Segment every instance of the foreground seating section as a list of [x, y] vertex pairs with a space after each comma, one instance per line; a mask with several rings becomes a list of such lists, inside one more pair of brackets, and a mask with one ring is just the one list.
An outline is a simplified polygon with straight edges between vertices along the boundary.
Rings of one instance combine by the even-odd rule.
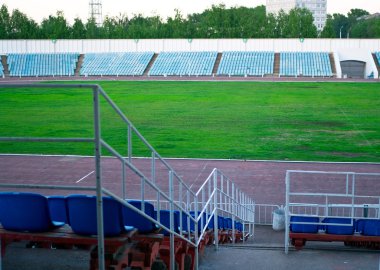
[[[71, 195], [66, 198], [67, 202], [68, 218], [70, 226], [75, 233], [82, 235], [97, 235], [97, 227], [96, 196], [80, 195]], [[103, 200], [103, 210], [104, 232], [104, 236], [116, 236], [122, 233], [125, 229], [123, 222], [121, 204], [112, 198], [104, 197]]]
[[39, 194], [31, 193], [7, 192], [3, 193], [0, 193], [0, 220], [4, 229], [14, 231], [41, 232], [48, 231], [64, 224], [63, 222], [54, 222], [51, 220], [47, 198]]
[[108, 76], [116, 76], [120, 75], [129, 76], [141, 76], [147, 67], [154, 54], [153, 52], [122, 52], [118, 53], [115, 52], [111, 53], [89, 53], [85, 54], [83, 62], [80, 73], [81, 75]]
[[331, 65], [328, 52], [282, 52], [280, 55], [280, 76], [299, 76], [322, 77], [331, 77], [332, 75]]
[[35, 53], [31, 54], [9, 54], [7, 58], [8, 67], [10, 72], [10, 76], [73, 76], [78, 61], [79, 55], [78, 53], [64, 53], [40, 54]]
[[151, 69], [148, 75], [155, 76], [180, 76], [184, 75], [201, 76], [208, 76], [212, 75], [212, 71], [217, 57], [217, 52], [161, 52], [158, 56]]
[[248, 52], [235, 51], [231, 52], [223, 52], [220, 64], [216, 75], [228, 75], [235, 76], [233, 75], [242, 76], [246, 75], [251, 76], [262, 76], [266, 74], [273, 74], [274, 64], [274, 52]]
[[[366, 218], [356, 220], [351, 218], [338, 217], [330, 218], [323, 218], [311, 216], [292, 216], [291, 218], [290, 231], [289, 236], [296, 250], [301, 250], [307, 241], [323, 241], [332, 242], [336, 241], [340, 242], [344, 242], [345, 245], [359, 247], [365, 247], [373, 249], [380, 249], [380, 219]], [[306, 224], [309, 223], [320, 223], [320, 219], [322, 224]], [[296, 224], [298, 222], [304, 224]]]

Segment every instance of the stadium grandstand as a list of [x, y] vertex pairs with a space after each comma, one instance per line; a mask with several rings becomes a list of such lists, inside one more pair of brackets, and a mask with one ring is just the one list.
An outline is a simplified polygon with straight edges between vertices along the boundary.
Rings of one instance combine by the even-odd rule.
[[91, 53], [85, 54], [82, 66], [80, 70], [80, 75], [91, 76], [120, 76], [141, 76], [147, 67], [154, 53], [150, 52], [140, 53], [129, 52], [127, 53]]
[[211, 76], [212, 72], [217, 56], [217, 52], [161, 52], [158, 56], [151, 69], [149, 72], [149, 76], [180, 76], [184, 75], [193, 76]]
[[79, 55], [78, 53], [56, 53], [50, 54], [46, 53], [36, 53], [14, 54], [12, 53], [7, 56], [7, 61], [9, 73], [11, 77], [17, 76], [21, 77], [28, 76], [73, 76], [75, 70]]
[[288, 39], [228, 40], [193, 40], [191, 44], [185, 40], [142, 40], [137, 44], [131, 40], [87, 40], [82, 42], [74, 40], [58, 40], [53, 43], [41, 40], [12, 41], [4, 40], [0, 41], [4, 76], [15, 77], [72, 76], [201, 76], [221, 77], [226, 76], [244, 76], [303, 77], [367, 78], [379, 78], [378, 61], [379, 54], [378, 49], [380, 45], [378, 40], [361, 40], [357, 39], [347, 40]]
[[247, 76], [245, 75], [254, 76], [263, 76], [267, 74], [273, 74], [274, 62], [274, 52], [223, 52], [220, 64], [218, 68], [217, 75], [242, 76]]
[[331, 65], [328, 53], [304, 52], [306, 53], [294, 52], [286, 52], [280, 54], [280, 76], [293, 76], [330, 77], [333, 75], [332, 72]]

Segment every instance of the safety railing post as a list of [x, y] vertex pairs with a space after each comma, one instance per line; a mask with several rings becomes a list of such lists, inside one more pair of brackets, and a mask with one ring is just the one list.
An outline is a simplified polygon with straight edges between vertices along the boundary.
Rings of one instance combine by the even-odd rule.
[[233, 182], [232, 184], [232, 209], [231, 213], [232, 225], [232, 240], [233, 246], [235, 243], [235, 212], [236, 203], [235, 200], [235, 186]]
[[174, 228], [174, 199], [173, 192], [174, 194], [173, 177], [173, 171], [170, 170], [169, 173], [169, 187], [170, 207], [170, 254], [170, 269], [175, 269], [175, 262], [174, 243], [174, 239], [175, 235], [173, 234]]
[[93, 87], [93, 99], [94, 121], [94, 132], [95, 160], [96, 182], [97, 212], [98, 251], [99, 265], [100, 270], [105, 270], [104, 246], [103, 213], [102, 187], [101, 164], [101, 149], [100, 114], [100, 108], [98, 87]]
[[155, 153], [156, 152], [152, 151], [151, 169], [151, 179], [154, 184], [156, 181], [155, 182], [156, 178], [156, 172], [155, 157]]
[[218, 211], [218, 201], [217, 203], [218, 198], [217, 189], [218, 191], [217, 182], [218, 176], [218, 172], [216, 169], [214, 172], [213, 178], [214, 182], [213, 186], [214, 184], [214, 232], [215, 246], [215, 250], [218, 250]]
[[123, 199], [126, 199], [127, 198], [126, 191], [126, 166], [124, 160], [122, 162], [122, 193]]
[[128, 160], [131, 164], [132, 160], [132, 128], [130, 124], [128, 124], [127, 134], [128, 152]]
[[194, 237], [196, 246], [195, 247], [195, 269], [197, 270], [199, 265], [199, 261], [198, 238], [198, 223], [197, 219], [198, 215], [198, 200], [196, 195], [195, 198], [195, 208], [194, 206], [195, 214], [195, 220], [194, 225], [195, 229], [195, 233]]
[[289, 248], [289, 221], [290, 223], [289, 211], [288, 206], [289, 208], [289, 194], [290, 176], [290, 172], [288, 171], [287, 170], [285, 179], [286, 183], [286, 195], [285, 219], [285, 253], [288, 254]]

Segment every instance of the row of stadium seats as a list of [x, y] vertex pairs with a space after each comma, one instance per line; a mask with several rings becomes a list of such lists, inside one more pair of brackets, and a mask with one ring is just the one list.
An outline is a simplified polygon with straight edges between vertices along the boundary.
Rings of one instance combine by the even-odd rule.
[[333, 76], [328, 52], [285, 52], [280, 54], [280, 76], [309, 76], [314, 77], [318, 76], [329, 77]]
[[[97, 235], [96, 216], [96, 197], [85, 195], [53, 196], [46, 197], [35, 193], [3, 192], [0, 195], [0, 222], [4, 229], [14, 231], [43, 232], [66, 224], [70, 225], [74, 232], [81, 235]], [[113, 236], [118, 235], [125, 231], [136, 229], [141, 233], [149, 233], [157, 230], [157, 226], [152, 222], [115, 200], [109, 197], [103, 197], [104, 227], [104, 232], [105, 236]], [[178, 211], [174, 211], [174, 227], [176, 232], [181, 231], [180, 220], [180, 216], [182, 216], [182, 232], [194, 232], [195, 226], [193, 220], [188, 217], [186, 213]], [[218, 229], [227, 230], [232, 230], [232, 219], [218, 216]], [[149, 216], [157, 220], [158, 213], [154, 209], [153, 204], [144, 201], [144, 212]], [[160, 223], [169, 228], [170, 226], [170, 210], [160, 210]], [[140, 210], [142, 209], [142, 202], [135, 200], [128, 200], [129, 203]], [[242, 223], [235, 221], [235, 229], [241, 231], [244, 229]], [[207, 218], [205, 212], [201, 224], [206, 225]], [[212, 222], [208, 225], [208, 229], [214, 229], [214, 223], [212, 218]], [[194, 218], [196, 212], [190, 212], [190, 215]], [[203, 230], [200, 225], [199, 231]]]
[[153, 52], [143, 52], [141, 53], [137, 52], [135, 53], [91, 53], [85, 54], [82, 66], [80, 72], [81, 75], [93, 75], [97, 76], [106, 75], [112, 75], [137, 76], [141, 76], [147, 67], [154, 54]]
[[274, 60], [274, 52], [224, 52], [222, 56], [220, 64], [218, 68], [217, 75], [236, 75], [240, 76], [245, 75], [258, 76], [262, 76], [266, 74], [273, 74]]
[[73, 76], [75, 70], [79, 55], [78, 53], [56, 53], [54, 54], [9, 54], [7, 58], [8, 68], [11, 76]]
[[[380, 236], [380, 219], [361, 219], [355, 220], [348, 218], [324, 218], [321, 223], [330, 224], [343, 224], [341, 225], [331, 225], [299, 224], [290, 224], [290, 230], [295, 233], [317, 233], [321, 230], [328, 234], [343, 235], [351, 235], [355, 233], [359, 233], [366, 236]], [[291, 218], [291, 222], [308, 223], [320, 223], [320, 217], [292, 216]]]
[[217, 52], [164, 52], [159, 54], [149, 73], [150, 76], [163, 76], [178, 75], [207, 76], [211, 76], [212, 72], [217, 56]]
[[[89, 53], [84, 56], [83, 63], [80, 70], [80, 76], [116, 76], [120, 75], [129, 76], [142, 76], [154, 54], [153, 52], [130, 52], [128, 53]], [[66, 54], [60, 53], [58, 54], [9, 54], [7, 59], [10, 76], [72, 76], [80, 54]], [[149, 76], [211, 76], [217, 57], [217, 52], [164, 52], [159, 54], [149, 72]], [[217, 75], [241, 76], [245, 75], [260, 76], [274, 73], [274, 52], [224, 52], [217, 71]], [[332, 72], [329, 54], [312, 52], [307, 53], [295, 52], [280, 53], [280, 76], [333, 76]], [[379, 52], [376, 56], [380, 57]]]
[[[82, 195], [54, 196], [46, 197], [40, 194], [23, 192], [0, 192], [0, 234], [8, 240], [2, 247], [2, 253], [6, 246], [14, 241], [26, 240], [32, 242], [30, 244], [48, 248], [52, 245], [66, 248], [74, 248], [78, 245], [84, 248], [91, 249], [90, 264], [90, 269], [96, 269], [92, 266], [98, 264], [98, 257], [96, 253], [97, 239], [93, 236], [97, 235], [97, 196]], [[118, 201], [110, 197], [103, 197], [103, 207], [104, 243], [107, 254], [106, 258], [114, 258], [110, 260], [105, 260], [108, 269], [122, 269], [144, 265], [144, 269], [151, 269], [158, 255], [167, 267], [158, 269], [167, 269], [170, 264], [170, 242], [169, 233], [144, 216], [125, 206]], [[198, 227], [200, 233], [205, 232], [196, 248], [188, 243], [187, 239], [193, 238], [195, 227], [193, 220], [184, 212], [173, 211], [173, 224], [176, 232], [186, 236], [186, 240], [176, 236], [174, 244], [175, 260], [180, 269], [194, 269], [195, 259], [195, 249], [203, 253], [204, 246], [212, 244], [214, 233], [218, 234], [218, 243], [230, 243], [233, 239], [240, 242], [243, 238], [243, 224], [235, 221], [235, 237], [232, 236], [232, 219], [218, 216], [218, 232], [213, 230], [214, 223], [210, 216], [204, 214], [200, 223], [206, 227], [206, 216], [210, 222], [209, 226], [205, 228]], [[145, 213], [150, 218], [158, 220], [161, 225], [170, 228], [170, 217], [172, 212], [168, 210], [155, 211], [152, 203], [134, 200], [128, 200], [129, 204]], [[194, 218], [195, 212], [188, 212]], [[185, 267], [185, 261], [192, 265]]]

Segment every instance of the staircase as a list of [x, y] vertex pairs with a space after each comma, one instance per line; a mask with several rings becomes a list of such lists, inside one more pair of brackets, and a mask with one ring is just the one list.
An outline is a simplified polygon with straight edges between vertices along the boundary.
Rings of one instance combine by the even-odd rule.
[[84, 54], [80, 54], [77, 64], [75, 69], [74, 76], [80, 76], [80, 70], [82, 66], [84, 58]]
[[158, 55], [156, 52], [151, 59], [148, 65], [147, 66], [147, 67], [143, 73], [143, 76], [148, 76], [148, 74], [151, 68], [158, 56]]
[[7, 57], [6, 55], [2, 55], [1, 57], [1, 61], [4, 69], [4, 75], [5, 77], [9, 77], [9, 73], [10, 74], [8, 65], [7, 61]]
[[276, 77], [278, 77], [280, 73], [280, 53], [275, 53], [274, 64], [274, 71], [273, 75]]
[[329, 53], [329, 57], [332, 73], [334, 78], [335, 76], [336, 78], [336, 72], [337, 74], [336, 68], [335, 61], [333, 53]]
[[372, 55], [375, 63], [376, 65], [377, 71], [378, 69], [378, 74], [380, 74], [380, 65], [379, 61], [376, 56], [377, 55], [373, 53]]
[[222, 57], [222, 53], [218, 53], [217, 56], [212, 72], [212, 74], [216, 74], [218, 70], [219, 65]]

